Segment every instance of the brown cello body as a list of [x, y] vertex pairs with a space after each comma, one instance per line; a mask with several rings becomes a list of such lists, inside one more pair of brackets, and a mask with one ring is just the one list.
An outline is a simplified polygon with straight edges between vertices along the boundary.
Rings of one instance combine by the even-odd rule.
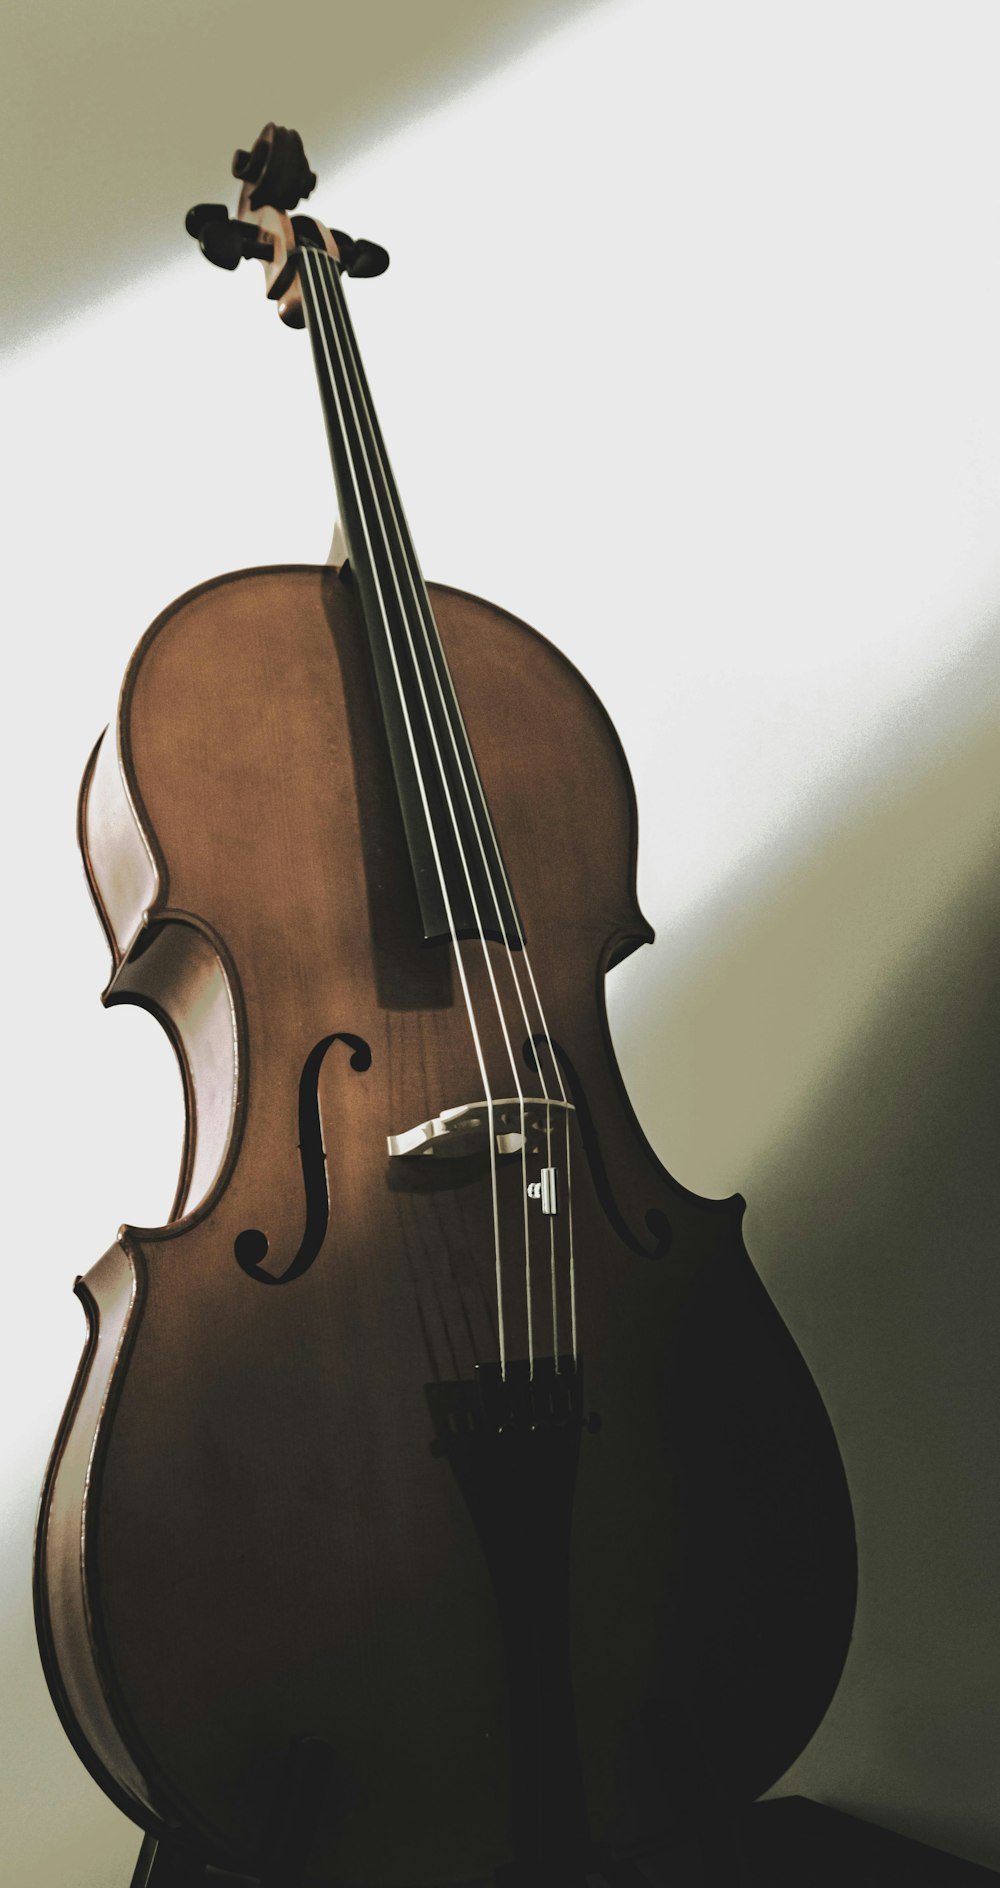
[[[514, 1047], [531, 1092], [556, 1060], [570, 1097], [576, 1302], [539, 1288], [533, 1307], [534, 1388], [515, 1387], [530, 1344], [514, 1246], [505, 1276], [503, 1314], [510, 1381], [469, 1387], [496, 1346], [498, 1309], [485, 1158], [390, 1159], [386, 1139], [482, 1095], [481, 1075], [448, 953], [421, 942], [359, 607], [351, 583], [327, 568], [240, 574], [197, 590], [165, 613], [141, 644], [83, 792], [81, 827], [87, 870], [115, 959], [108, 1000], [143, 1002], [172, 1034], [185, 1078], [188, 1131], [175, 1219], [163, 1229], [129, 1228], [80, 1287], [92, 1333], [43, 1492], [36, 1591], [46, 1674], [69, 1733], [104, 1788], [147, 1829], [183, 1828], [218, 1865], [254, 1870], [286, 1752], [307, 1737], [331, 1755], [304, 1880], [345, 1886], [488, 1882], [575, 1883], [604, 1858], [651, 1855], [769, 1786], [803, 1745], [831, 1698], [851, 1631], [855, 1570], [851, 1514], [836, 1446], [809, 1374], [750, 1266], [740, 1238], [742, 1200], [702, 1201], [668, 1176], [639, 1132], [614, 1061], [604, 1012], [604, 971], [650, 932], [635, 903], [635, 807], [624, 758], [602, 707], [569, 664], [523, 624], [459, 592], [431, 589], [436, 619], [544, 994], [550, 1049], [523, 1029]], [[487, 961], [500, 947], [460, 945], [479, 1013], [490, 1015]], [[511, 1093], [508, 1049], [485, 1024], [481, 1051], [494, 1095]], [[521, 1163], [500, 1159], [498, 1185], [505, 1227], [521, 1226]], [[484, 1438], [478, 1413], [494, 1396], [535, 1400]], [[555, 1366], [574, 1313], [580, 1365], [571, 1394]]]

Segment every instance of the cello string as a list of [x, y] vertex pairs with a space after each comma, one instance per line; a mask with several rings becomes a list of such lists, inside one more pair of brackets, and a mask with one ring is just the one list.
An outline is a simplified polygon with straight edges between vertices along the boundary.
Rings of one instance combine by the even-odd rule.
[[[523, 991], [502, 918], [496, 881], [486, 855], [481, 826], [474, 809], [469, 782], [470, 771], [492, 843], [493, 856], [502, 876], [549, 1056], [566, 1112], [566, 1213], [568, 1229], [571, 1330], [573, 1362], [577, 1362], [575, 1258], [573, 1236], [568, 1098], [532, 967], [507, 872], [458, 699], [413, 542], [386, 455], [349, 321], [344, 322], [346, 341], [353, 354], [356, 379], [365, 404], [370, 436], [380, 465], [384, 490], [394, 517], [397, 541], [402, 547], [410, 591], [417, 610], [451, 744], [488, 883], [514, 989], [529, 1038], [532, 1033]], [[550, 1217], [550, 1271], [555, 1369], [559, 1370], [558, 1303], [554, 1216]], [[541, 1062], [536, 1060], [546, 1111], [547, 1162], [552, 1167], [552, 1103]], [[468, 764], [463, 766], [456, 734], [456, 722], [461, 734]], [[337, 280], [334, 261], [323, 251], [330, 277]], [[445, 699], [442, 670], [451, 696], [451, 711]]]
[[[521, 984], [501, 917], [496, 883], [486, 856], [480, 824], [475, 816], [467, 773], [472, 772], [496, 861], [502, 874], [548, 1050], [566, 1110], [567, 1208], [572, 1343], [574, 1364], [577, 1358], [575, 1260], [573, 1234], [568, 1099], [555, 1052], [499, 844], [438, 630], [410, 534], [400, 529], [406, 522], [384, 450], [349, 321], [344, 322], [348, 343], [352, 348], [357, 379], [365, 402], [373, 445], [380, 461], [384, 488], [394, 514], [398, 542], [402, 543], [411, 593], [416, 604], [440, 700], [488, 882], [514, 988], [529, 1037], [531, 1030]], [[558, 1370], [558, 1306], [554, 1215], [550, 1222], [550, 1270], [553, 1317], [553, 1349]], [[547, 1158], [551, 1168], [551, 1100], [541, 1063], [535, 1060], [545, 1099]], [[462, 734], [469, 767], [462, 766], [455, 731], [456, 721]], [[448, 711], [441, 679], [443, 669], [452, 699], [452, 713]], [[327, 256], [329, 273], [336, 279], [333, 261]], [[433, 660], [431, 637], [436, 644], [439, 660]]]
[[[345, 349], [349, 351], [374, 453], [378, 460], [384, 493], [393, 515], [396, 544], [401, 548], [408, 584], [416, 609], [441, 707], [489, 889], [511, 979], [529, 1039], [532, 1033], [525, 998], [501, 913], [496, 879], [486, 855], [481, 825], [475, 814], [468, 776], [471, 770], [492, 844], [493, 853], [504, 880], [507, 897], [565, 1111], [566, 1195], [571, 1342], [574, 1366], [577, 1360], [575, 1255], [573, 1234], [569, 1104], [499, 844], [414, 546], [382, 440], [334, 260], [325, 249], [314, 253], [323, 256], [326, 281], [336, 285], [329, 299], [336, 306]], [[487, 956], [491, 982], [521, 1107], [523, 1208], [525, 1219], [526, 1287], [530, 1366], [533, 1374], [532, 1310], [527, 1180], [527, 1144], [522, 1091], [500, 998]], [[553, 1355], [557, 1374], [559, 1370], [559, 1307], [555, 1215], [550, 1215], [548, 1238]], [[540, 1059], [535, 1064], [543, 1091], [547, 1166], [552, 1169], [552, 1099]], [[467, 765], [463, 765], [455, 729], [456, 721], [463, 737]], [[454, 813], [442, 763], [437, 757], [454, 824]], [[447, 680], [452, 705], [449, 711], [442, 682], [442, 669]], [[466, 869], [466, 878], [481, 931], [481, 919]], [[405, 610], [396, 590], [412, 650]]]
[[[359, 446], [364, 457], [376, 515], [391, 572], [401, 620], [409, 650], [456, 845], [476, 923], [487, 974], [517, 1094], [521, 1134], [522, 1208], [525, 1266], [525, 1295], [529, 1374], [534, 1374], [534, 1329], [531, 1269], [531, 1233], [527, 1189], [527, 1125], [524, 1093], [484, 932], [483, 921], [473, 884], [458, 819], [430, 710], [399, 582], [398, 570], [385, 515], [381, 507], [345, 354], [350, 351], [356, 366], [356, 349], [351, 348], [351, 332], [332, 259], [325, 251], [310, 251], [311, 265], [320, 269], [320, 280], [355, 422]], [[357, 374], [359, 395], [371, 428], [368, 406]]]
[[[317, 270], [329, 318], [331, 334], [337, 349], [346, 392], [352, 408], [358, 444], [365, 461], [374, 510], [388, 561], [404, 632], [462, 868], [476, 922], [485, 965], [517, 1093], [521, 1133], [521, 1158], [526, 1180], [527, 1138], [525, 1099], [487, 945], [462, 836], [413, 643], [384, 514], [380, 506], [334, 308], [337, 296], [331, 294], [320, 263], [326, 262], [328, 276], [333, 279], [333, 262], [326, 252], [305, 248], [301, 253], [307, 257], [306, 271], [315, 290]], [[475, 1040], [477, 1056], [487, 1098], [494, 1222], [499, 1324], [502, 1330], [502, 1275], [493, 1096], [485, 1073], [485, 1062], [447, 892], [435, 835], [430, 835]], [[530, 1222], [526, 1186], [522, 1188], [525, 1253], [525, 1286], [529, 1373], [534, 1373], [534, 1346], [531, 1277]], [[377, 586], [400, 700], [403, 692], [380, 582]], [[355, 494], [362, 514], [369, 557], [374, 570], [374, 556], [352, 460]], [[338, 418], [346, 444], [349, 440], [341, 401], [337, 398]], [[421, 776], [421, 795], [426, 825], [431, 830], [430, 813]], [[408, 713], [406, 717], [415, 767], [419, 770]], [[321, 322], [324, 350], [332, 377], [332, 364]], [[501, 1343], [501, 1371], [506, 1376], [505, 1346]]]
[[[352, 453], [348, 448], [347, 457], [385, 632], [419, 793], [450, 932], [450, 937], [468, 1018], [476, 1060], [483, 1084], [488, 1122], [498, 1324], [498, 1341], [501, 1375], [506, 1377], [506, 1355], [494, 1116], [494, 1101], [454, 920], [445, 875], [431, 818], [420, 762], [389, 626], [389, 618], [374, 555]], [[301, 276], [308, 289], [303, 298], [312, 336], [320, 342], [342, 435], [347, 445], [349, 436], [324, 328], [314, 296], [315, 284], [308, 262]], [[312, 252], [305, 248], [301, 253], [308, 258]]]

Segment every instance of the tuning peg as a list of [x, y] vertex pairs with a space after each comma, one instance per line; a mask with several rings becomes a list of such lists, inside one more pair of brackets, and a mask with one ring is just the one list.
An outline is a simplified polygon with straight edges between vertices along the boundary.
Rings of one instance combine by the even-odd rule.
[[229, 221], [229, 211], [225, 204], [200, 204], [190, 208], [185, 220], [185, 226], [187, 233], [200, 242], [205, 230], [210, 223], [220, 221]]
[[316, 175], [309, 167], [300, 135], [296, 131], [268, 123], [250, 150], [237, 149], [232, 160], [232, 174], [243, 183], [245, 193], [249, 192], [249, 208], [256, 210], [266, 205], [288, 212], [315, 187]]
[[[336, 243], [343, 272], [352, 277], [373, 277], [381, 274], [388, 268], [390, 259], [387, 251], [381, 246], [364, 238], [354, 239], [341, 230], [331, 229], [330, 232]], [[299, 237], [321, 247], [323, 240], [314, 219], [306, 216], [292, 217], [293, 228]]]
[[353, 239], [339, 231], [331, 231], [341, 253], [342, 265], [350, 277], [376, 277], [387, 270], [390, 259], [387, 251], [381, 246], [365, 238]]
[[215, 265], [228, 270], [235, 270], [243, 259], [252, 258], [269, 261], [273, 256], [273, 245], [262, 238], [256, 225], [235, 219], [231, 220], [225, 205], [206, 204], [194, 206], [188, 213], [184, 223], [188, 233], [198, 241], [204, 255]]
[[253, 183], [257, 181], [263, 170], [267, 154], [267, 148], [263, 139], [259, 139], [251, 151], [237, 149], [232, 159], [232, 173], [236, 178]]

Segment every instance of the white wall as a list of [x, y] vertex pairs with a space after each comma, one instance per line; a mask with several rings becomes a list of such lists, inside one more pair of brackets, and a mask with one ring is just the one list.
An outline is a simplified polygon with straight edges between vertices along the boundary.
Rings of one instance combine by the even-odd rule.
[[[828, 1720], [781, 1790], [799, 1790], [1000, 1867], [994, 1760], [1000, 1727], [997, 1436], [997, 895], [1000, 548], [1000, 22], [989, 4], [702, 4], [608, 0], [450, 102], [400, 126], [335, 173], [323, 163], [323, 125], [302, 125], [319, 178], [317, 214], [388, 244], [390, 275], [351, 288], [356, 322], [426, 572], [504, 603], [564, 646], [605, 698], [632, 760], [641, 812], [640, 896], [659, 941], [613, 975], [612, 1020], [626, 1076], [648, 1132], [672, 1172], [700, 1191], [746, 1193], [750, 1249], [816, 1374], [839, 1434], [858, 1516], [861, 1587], [855, 1644]], [[4, 375], [9, 687], [6, 725], [9, 1012], [4, 1034], [15, 1153], [7, 1199], [7, 1356], [0, 1383], [4, 1843], [19, 1883], [114, 1888], [127, 1881], [137, 1838], [87, 1780], [51, 1713], [31, 1641], [27, 1582], [33, 1503], [84, 1332], [70, 1282], [106, 1249], [120, 1221], [155, 1222], [169, 1208], [180, 1141], [180, 1091], [171, 1051], [146, 1016], [98, 1007], [106, 955], [73, 852], [75, 786], [137, 635], [174, 594], [229, 567], [326, 558], [333, 499], [305, 339], [282, 330], [254, 271], [213, 272], [179, 234], [176, 251], [139, 277], [116, 263], [101, 300], [12, 355]], [[224, 195], [228, 148], [201, 195]]]

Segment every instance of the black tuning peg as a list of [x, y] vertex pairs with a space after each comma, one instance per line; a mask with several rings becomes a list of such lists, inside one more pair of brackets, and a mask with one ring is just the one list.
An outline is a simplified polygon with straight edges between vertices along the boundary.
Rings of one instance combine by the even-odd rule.
[[352, 239], [343, 232], [331, 230], [341, 254], [342, 266], [350, 277], [375, 277], [386, 271], [390, 260], [388, 252], [381, 246], [364, 238]]
[[[352, 277], [373, 277], [381, 274], [388, 268], [390, 259], [388, 253], [383, 247], [365, 239], [354, 239], [341, 230], [331, 229], [330, 233], [336, 242], [342, 271]], [[292, 217], [292, 225], [299, 240], [316, 247], [323, 248], [323, 239], [313, 219], [307, 216]]]
[[242, 259], [253, 258], [271, 260], [274, 245], [263, 239], [257, 225], [230, 218], [225, 205], [201, 204], [193, 207], [186, 216], [185, 225], [187, 232], [198, 241], [204, 255], [215, 265], [228, 270], [235, 270]]
[[197, 204], [188, 211], [185, 221], [185, 227], [189, 235], [200, 242], [205, 230], [210, 223], [228, 220], [229, 212], [224, 204]]
[[237, 149], [232, 162], [233, 174], [243, 183], [245, 192], [249, 192], [249, 206], [255, 210], [267, 205], [288, 212], [315, 187], [316, 177], [308, 165], [300, 135], [296, 131], [268, 123], [250, 150]]
[[232, 161], [232, 174], [239, 179], [251, 183], [256, 183], [263, 171], [267, 155], [267, 145], [262, 137], [250, 151], [237, 148]]

